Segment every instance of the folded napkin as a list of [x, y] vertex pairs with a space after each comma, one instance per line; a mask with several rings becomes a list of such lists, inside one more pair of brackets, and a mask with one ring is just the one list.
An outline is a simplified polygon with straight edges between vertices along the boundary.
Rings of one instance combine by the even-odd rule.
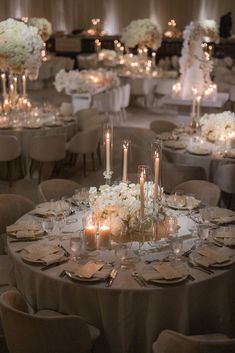
[[197, 264], [202, 265], [207, 267], [214, 264], [222, 264], [229, 261], [230, 259], [229, 252], [228, 254], [227, 249], [213, 249], [208, 247], [204, 247], [200, 249], [199, 249], [196, 256], [195, 255], [194, 260]]
[[93, 277], [98, 278], [106, 278], [110, 272], [111, 268], [110, 266], [104, 267], [104, 263], [102, 262], [91, 262], [91, 261], [83, 265], [76, 263], [70, 263], [66, 264], [65, 269], [66, 270], [74, 273], [75, 276], [83, 278], [89, 279]]
[[218, 229], [215, 235], [216, 238], [234, 238], [235, 240], [235, 226], [234, 228], [224, 229]]
[[6, 227], [6, 230], [8, 234], [13, 234], [15, 235], [20, 232], [19, 237], [24, 236], [22, 233], [26, 232], [30, 232], [34, 234], [42, 234], [43, 232], [41, 226], [34, 221], [33, 221], [27, 220], [29, 221], [18, 221], [18, 222]]
[[182, 265], [180, 265], [176, 267], [169, 263], [163, 262], [159, 262], [153, 266], [153, 269], [146, 270], [141, 273], [143, 277], [146, 281], [153, 280], [161, 279], [170, 280], [180, 279], [181, 278], [188, 275], [188, 272], [186, 268]]
[[201, 209], [200, 211], [202, 219], [205, 221], [209, 221], [214, 222], [219, 224], [230, 223], [235, 221], [235, 212], [231, 210], [217, 207], [211, 207], [209, 208]]
[[186, 145], [185, 143], [179, 140], [175, 141], [173, 140], [171, 141], [166, 141], [164, 142], [164, 146], [169, 148], [176, 149], [185, 149]]
[[45, 264], [50, 264], [61, 259], [64, 255], [63, 251], [56, 245], [48, 245], [48, 246], [37, 244], [33, 244], [28, 246], [24, 247], [24, 252], [23, 257], [25, 260], [34, 261], [40, 261], [44, 263]]
[[70, 206], [69, 205], [66, 201], [62, 200], [58, 200], [60, 201], [50, 202], [48, 202], [42, 203], [38, 205], [37, 206], [34, 211], [35, 214], [40, 215], [53, 215], [62, 213], [67, 210], [68, 210]]

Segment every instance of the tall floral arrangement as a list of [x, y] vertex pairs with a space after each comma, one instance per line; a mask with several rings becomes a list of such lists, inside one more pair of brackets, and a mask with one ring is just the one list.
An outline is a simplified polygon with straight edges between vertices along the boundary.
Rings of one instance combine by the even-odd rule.
[[156, 25], [149, 19], [138, 19], [140, 20], [135, 20], [131, 22], [130, 23], [123, 31], [121, 40], [127, 47], [134, 48], [135, 46], [139, 46], [146, 47], [156, 50], [160, 47], [161, 43], [162, 36], [161, 33]]
[[33, 17], [28, 20], [28, 24], [37, 28], [39, 33], [39, 34], [44, 42], [48, 40], [50, 37], [52, 33], [52, 26], [50, 22], [45, 18], [41, 18]]
[[181, 58], [180, 59], [180, 67], [182, 92], [182, 98], [191, 98], [192, 94], [191, 87], [197, 88], [198, 95], [202, 95], [206, 89], [210, 86], [211, 82], [210, 74], [213, 67], [213, 63], [209, 56], [206, 57], [202, 47], [203, 37], [209, 37], [211, 41], [215, 41], [218, 39], [216, 22], [213, 20], [203, 20], [205, 21], [192, 22], [186, 27], [183, 33], [183, 39], [184, 39]]
[[116, 87], [120, 85], [120, 81], [116, 73], [103, 69], [97, 70], [84, 70], [80, 71], [72, 70], [68, 72], [64, 70], [60, 70], [56, 75], [54, 84], [58, 92], [62, 92], [63, 90], [68, 94], [75, 94], [88, 93], [92, 94], [100, 89], [107, 89], [112, 87]]
[[12, 73], [21, 74], [25, 71], [29, 78], [33, 79], [37, 78], [39, 68], [41, 64], [41, 51], [43, 48], [43, 42], [38, 32], [38, 28], [28, 25], [23, 22], [19, 21], [10, 18], [0, 23], [0, 68], [3, 70], [8, 70]]

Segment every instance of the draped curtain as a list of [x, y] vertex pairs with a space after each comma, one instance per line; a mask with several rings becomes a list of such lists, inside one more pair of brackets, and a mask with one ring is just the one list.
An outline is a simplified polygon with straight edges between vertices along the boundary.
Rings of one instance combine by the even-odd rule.
[[121, 33], [122, 28], [128, 24], [131, 20], [149, 17], [164, 31], [170, 18], [175, 18], [178, 29], [182, 29], [192, 20], [209, 18], [219, 21], [220, 17], [228, 11], [232, 11], [235, 24], [235, 0], [142, 0], [43, 0], [38, 1], [32, 0], [0, 0], [0, 21], [10, 17], [45, 17], [52, 22], [54, 32], [59, 31], [64, 31], [68, 33], [75, 29], [86, 29], [90, 27], [90, 22], [91, 18], [101, 18], [103, 29], [110, 34], [117, 34]]

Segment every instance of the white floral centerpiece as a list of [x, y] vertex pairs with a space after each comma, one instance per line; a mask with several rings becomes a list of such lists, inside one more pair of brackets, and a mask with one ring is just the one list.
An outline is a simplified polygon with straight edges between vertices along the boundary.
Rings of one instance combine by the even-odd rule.
[[149, 19], [138, 19], [140, 20], [135, 20], [131, 22], [130, 23], [123, 31], [121, 40], [126, 46], [130, 48], [134, 48], [136, 46], [147, 47], [156, 50], [160, 47], [161, 43], [162, 36], [161, 33], [156, 25]]
[[201, 128], [201, 132], [202, 136], [209, 140], [209, 141], [214, 142], [222, 138], [224, 138], [228, 137], [231, 133], [234, 134], [235, 132], [235, 115], [233, 112], [229, 111], [225, 111], [225, 112], [214, 114], [206, 114], [201, 117], [200, 122]]
[[181, 79], [180, 77], [181, 90], [180, 94], [183, 99], [192, 99], [192, 88], [197, 89], [197, 94], [202, 96], [204, 94], [205, 90], [209, 88], [212, 84], [210, 76], [213, 68], [213, 63], [209, 55], [206, 55], [203, 50], [202, 43], [204, 38], [206, 37], [213, 41], [217, 41], [218, 38], [216, 22], [213, 20], [203, 20], [205, 21], [192, 22], [186, 27], [183, 33], [183, 39], [184, 39], [181, 58], [179, 59], [180, 67]]
[[41, 64], [41, 51], [43, 48], [43, 42], [38, 32], [38, 28], [25, 24], [24, 22], [18, 21], [10, 18], [0, 23], [0, 68], [3, 70], [9, 70], [11, 73], [18, 74], [26, 73], [30, 79], [36, 79], [38, 75], [38, 71]]
[[50, 37], [52, 33], [52, 26], [50, 22], [45, 18], [41, 18], [33, 17], [28, 20], [28, 24], [37, 28], [39, 33], [39, 34], [44, 42], [48, 40]]
[[103, 69], [99, 69], [97, 70], [84, 70], [80, 71], [72, 70], [68, 72], [64, 70], [60, 70], [56, 75], [54, 84], [58, 92], [62, 92], [64, 90], [68, 95], [88, 93], [92, 94], [102, 89], [108, 89], [114, 87], [120, 86], [120, 81], [116, 73]]
[[[140, 185], [133, 183], [129, 184], [122, 182], [117, 185], [101, 185], [98, 190], [96, 187], [91, 187], [89, 191], [89, 201], [91, 209], [99, 218], [105, 220], [109, 218], [111, 227], [111, 231], [114, 237], [119, 237], [123, 230], [127, 232], [127, 241], [128, 239], [128, 233], [137, 231], [139, 226], [140, 198]], [[154, 184], [151, 182], [146, 182], [144, 188], [145, 196], [148, 201], [145, 205], [145, 216], [153, 219], [153, 206]]]

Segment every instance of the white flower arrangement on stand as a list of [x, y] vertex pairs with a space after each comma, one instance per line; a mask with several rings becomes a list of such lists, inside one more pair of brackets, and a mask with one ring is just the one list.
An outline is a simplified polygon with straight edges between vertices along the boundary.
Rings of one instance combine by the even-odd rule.
[[228, 138], [231, 134], [235, 135], [235, 114], [230, 111], [226, 111], [222, 113], [212, 114], [206, 114], [201, 117], [200, 122], [201, 128], [201, 132], [202, 136], [212, 142], [215, 142], [221, 140], [219, 139], [224, 139]]
[[[119, 237], [123, 230], [127, 232], [126, 242], [131, 240], [129, 237], [131, 232], [135, 232], [139, 230], [140, 195], [140, 185], [138, 184], [121, 182], [117, 185], [101, 185], [97, 191], [97, 187], [91, 187], [89, 191], [89, 201], [91, 209], [98, 217], [98, 219], [105, 220], [109, 218], [112, 235], [115, 237]], [[145, 205], [145, 215], [149, 220], [153, 219], [153, 207], [154, 201], [153, 199], [155, 187], [152, 182], [145, 182], [144, 189], [147, 201]]]
[[80, 71], [72, 70], [68, 72], [64, 70], [60, 70], [56, 75], [54, 84], [58, 92], [62, 92], [64, 90], [68, 95], [88, 93], [91, 94], [95, 93], [99, 91], [119, 86], [120, 85], [120, 81], [116, 73], [102, 69], [97, 70], [84, 70]]
[[39, 34], [44, 42], [47, 41], [50, 37], [52, 33], [52, 26], [50, 22], [45, 18], [41, 18], [33, 17], [35, 18], [31, 18], [28, 20], [28, 24], [37, 28], [39, 33]]
[[161, 33], [156, 25], [149, 19], [138, 19], [140, 20], [135, 20], [131, 22], [130, 23], [123, 31], [121, 40], [125, 45], [126, 47], [130, 48], [134, 48], [135, 46], [146, 47], [156, 50], [160, 47], [161, 43], [162, 37]]
[[41, 51], [43, 48], [43, 42], [40, 36], [36, 27], [30, 26], [22, 22], [10, 18], [0, 23], [0, 68], [3, 70], [8, 70], [14, 74], [21, 74], [25, 72], [30, 79], [36, 79], [38, 75], [38, 71], [41, 64]]
[[216, 22], [213, 20], [203, 20], [205, 21], [192, 22], [186, 27], [183, 33], [183, 37], [184, 41], [182, 51], [182, 55], [179, 61], [180, 65], [180, 70], [181, 76], [180, 80], [181, 88], [180, 96], [184, 99], [191, 99], [193, 94], [192, 88], [196, 89], [198, 95], [202, 96], [204, 93], [212, 84], [210, 76], [213, 68], [213, 63], [209, 55], [205, 55], [202, 46], [202, 42], [204, 37], [209, 37], [210, 41], [215, 41], [218, 39]]

